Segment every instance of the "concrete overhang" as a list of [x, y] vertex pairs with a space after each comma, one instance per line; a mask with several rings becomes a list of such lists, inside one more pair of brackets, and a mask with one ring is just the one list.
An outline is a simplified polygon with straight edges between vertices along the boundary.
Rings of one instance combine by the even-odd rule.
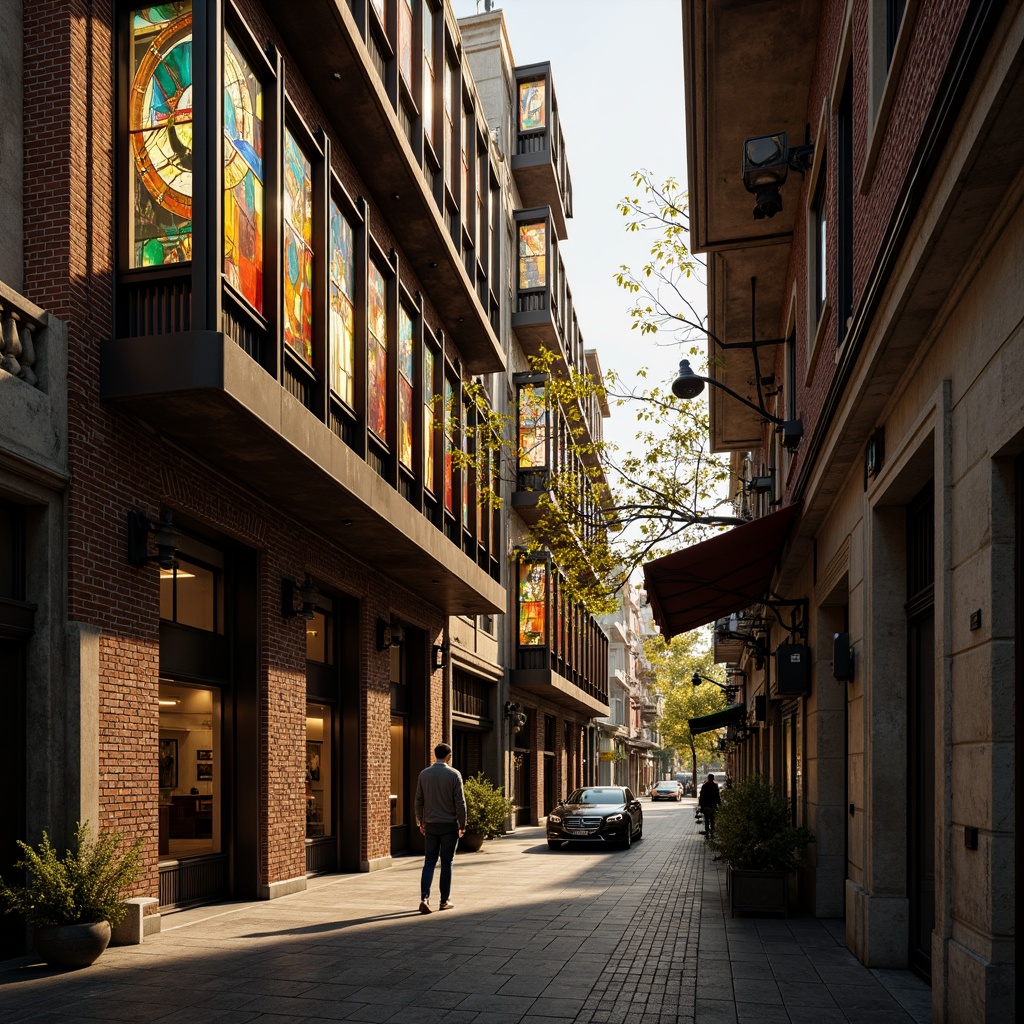
[[506, 602], [504, 588], [471, 560], [420, 512], [231, 340], [216, 332], [185, 332], [166, 336], [103, 341], [101, 348], [101, 397], [127, 411], [339, 545], [352, 556], [449, 615], [505, 612]]
[[340, 0], [321, 0], [315, 3], [289, 0], [264, 0], [263, 5], [274, 21], [297, 66], [371, 194], [377, 210], [389, 225], [431, 302], [444, 318], [444, 328], [463, 358], [465, 368], [474, 374], [504, 371], [505, 355], [429, 190], [397, 114], [374, 67], [348, 4]]
[[[771, 219], [753, 219], [754, 198], [742, 183], [742, 151], [745, 138], [786, 130], [792, 147], [806, 142], [808, 96], [818, 36], [820, 3], [808, 0], [683, 0], [683, 36], [691, 248], [709, 256], [709, 331], [723, 342], [751, 341], [751, 277], [757, 277], [757, 314], [754, 326], [758, 340], [779, 337], [783, 325], [787, 296], [785, 290], [792, 235], [800, 200], [800, 174], [793, 170], [782, 190], [783, 210]], [[711, 439], [715, 451], [737, 450], [761, 444], [759, 418], [726, 395], [711, 388]], [[721, 350], [709, 339], [710, 374], [745, 396], [756, 397], [754, 363], [748, 350]], [[774, 349], [760, 349], [761, 365], [771, 365]]]
[[593, 717], [607, 717], [610, 713], [610, 705], [607, 700], [593, 695], [551, 669], [512, 669], [509, 676], [510, 684], [515, 687], [530, 691], [537, 696], [556, 704], [570, 711]]

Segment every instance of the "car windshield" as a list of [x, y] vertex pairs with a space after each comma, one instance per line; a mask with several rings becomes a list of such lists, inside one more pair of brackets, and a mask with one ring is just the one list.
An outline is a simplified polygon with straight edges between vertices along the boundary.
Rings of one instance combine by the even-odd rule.
[[677, 783], [663, 782], [657, 784], [656, 788], [660, 791], [674, 791], [677, 787]]
[[597, 788], [589, 788], [573, 791], [567, 799], [566, 803], [601, 804], [621, 804], [625, 802], [622, 788], [614, 787], [601, 787]]

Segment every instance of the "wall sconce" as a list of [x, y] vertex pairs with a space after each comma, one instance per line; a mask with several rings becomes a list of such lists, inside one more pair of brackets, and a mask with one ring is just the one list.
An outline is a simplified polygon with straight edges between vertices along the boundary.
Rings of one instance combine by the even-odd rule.
[[772, 492], [774, 483], [772, 475], [766, 475], [764, 476], [753, 476], [750, 480], [745, 482], [745, 490], [752, 493], [758, 494]]
[[790, 148], [786, 131], [772, 134], [747, 138], [743, 145], [742, 180], [747, 191], [755, 195], [754, 219], [771, 218], [783, 209], [779, 189], [785, 184], [790, 167], [803, 173], [810, 169], [814, 150], [813, 144]]
[[[161, 514], [159, 520], [155, 522], [137, 510], [129, 510], [127, 514], [128, 548], [128, 562], [138, 568], [150, 562], [156, 562], [162, 569], [170, 569], [176, 566], [175, 557], [180, 544], [180, 533], [173, 525], [171, 512], [165, 509]], [[152, 534], [156, 545], [157, 552], [154, 556], [148, 553], [148, 537]]]
[[789, 420], [773, 415], [761, 404], [755, 404], [717, 379], [699, 375], [692, 370], [688, 360], [680, 360], [678, 375], [672, 384], [671, 390], [676, 397], [686, 400], [694, 398], [703, 392], [705, 383], [709, 384], [725, 392], [745, 406], [781, 429], [783, 446], [788, 450], [792, 451], [798, 446], [803, 434], [803, 428], [801, 419]]
[[403, 627], [393, 618], [389, 621], [379, 617], [377, 621], [376, 634], [377, 649], [381, 651], [402, 646], [405, 636]]
[[510, 720], [513, 726], [513, 732], [518, 734], [526, 724], [528, 720], [524, 707], [517, 703], [511, 701], [507, 701], [504, 706], [504, 717]]
[[[283, 618], [288, 618], [301, 616], [309, 621], [313, 619], [319, 594], [309, 574], [306, 574], [303, 582], [300, 586], [296, 580], [290, 577], [283, 577], [281, 581], [281, 613]], [[296, 607], [296, 593], [300, 604]]]
[[445, 668], [447, 664], [450, 647], [448, 640], [441, 643], [442, 644], [432, 646], [433, 667], [436, 671]]

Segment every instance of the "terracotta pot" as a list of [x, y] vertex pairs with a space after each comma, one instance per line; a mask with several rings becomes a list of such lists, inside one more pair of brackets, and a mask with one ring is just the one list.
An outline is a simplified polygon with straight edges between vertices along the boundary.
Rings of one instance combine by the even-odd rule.
[[466, 832], [459, 840], [457, 848], [457, 852], [476, 852], [480, 850], [485, 838], [484, 834], [472, 832]]
[[44, 962], [57, 967], [78, 968], [91, 965], [107, 947], [111, 937], [111, 926], [106, 920], [101, 922], [65, 925], [42, 925], [34, 928], [33, 939], [36, 952]]

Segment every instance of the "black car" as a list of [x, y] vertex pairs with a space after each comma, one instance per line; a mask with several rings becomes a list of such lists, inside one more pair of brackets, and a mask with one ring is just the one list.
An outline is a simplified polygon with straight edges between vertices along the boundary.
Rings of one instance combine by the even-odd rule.
[[575, 790], [550, 812], [547, 818], [547, 840], [550, 849], [558, 849], [566, 842], [613, 844], [628, 848], [634, 840], [643, 838], [643, 814], [640, 802], [627, 787], [613, 786], [597, 786]]

